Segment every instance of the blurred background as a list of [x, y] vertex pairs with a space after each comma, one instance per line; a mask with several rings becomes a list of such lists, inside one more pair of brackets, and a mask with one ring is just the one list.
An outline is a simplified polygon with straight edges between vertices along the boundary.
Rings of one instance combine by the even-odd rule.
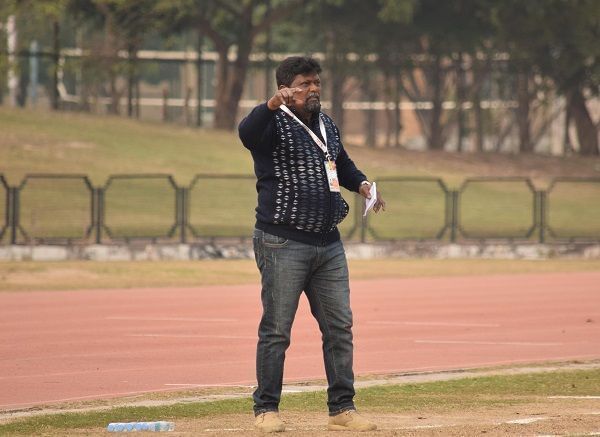
[[274, 90], [274, 66], [288, 54], [312, 54], [322, 62], [325, 106], [350, 142], [370, 146], [463, 151], [490, 150], [598, 155], [598, 89], [600, 82], [600, 2], [593, 0], [478, 0], [378, 0], [282, 0], [3, 0], [0, 11], [2, 37], [0, 43], [0, 101], [5, 105], [117, 114], [122, 116], [231, 129], [248, 109], [271, 96]]
[[[280, 61], [290, 54], [312, 55], [322, 63], [323, 107], [337, 123], [352, 157], [387, 190], [392, 213], [369, 226], [360, 220], [360, 210], [344, 222], [344, 234], [352, 238], [399, 239], [516, 238], [539, 241], [554, 238], [600, 238], [599, 130], [600, 120], [600, 1], [594, 0], [320, 0], [3, 0], [0, 4], [0, 201], [5, 224], [0, 229], [0, 242], [36, 241], [60, 238], [105, 241], [117, 238], [175, 238], [183, 242], [191, 236], [242, 236], [251, 231], [255, 194], [252, 180], [229, 178], [223, 174], [251, 175], [253, 165], [234, 134], [238, 121], [254, 106], [268, 99], [275, 90], [274, 70]], [[222, 205], [204, 196], [205, 191], [226, 193]]]

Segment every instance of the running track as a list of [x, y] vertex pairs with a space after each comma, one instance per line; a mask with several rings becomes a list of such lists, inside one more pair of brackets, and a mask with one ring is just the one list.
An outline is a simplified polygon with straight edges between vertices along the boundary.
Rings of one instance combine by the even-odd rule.
[[[112, 397], [151, 391], [164, 391], [215, 385], [254, 384], [254, 354], [257, 324], [260, 314], [258, 285], [172, 289], [96, 290], [61, 292], [6, 292], [0, 294], [0, 409], [16, 409], [54, 402]], [[547, 360], [600, 359], [600, 272], [583, 273], [441, 278], [423, 278], [353, 281], [351, 294], [355, 325], [355, 371], [359, 374], [439, 370]], [[324, 378], [318, 329], [303, 297], [293, 330], [286, 366], [286, 381]]]

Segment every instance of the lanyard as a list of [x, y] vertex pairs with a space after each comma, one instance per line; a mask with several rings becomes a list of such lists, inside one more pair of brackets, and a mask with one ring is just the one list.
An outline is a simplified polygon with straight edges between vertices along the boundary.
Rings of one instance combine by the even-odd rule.
[[285, 113], [289, 115], [295, 120], [306, 130], [317, 145], [321, 149], [325, 155], [328, 161], [332, 160], [327, 148], [327, 137], [325, 127], [323, 121], [319, 115], [319, 128], [325, 142], [324, 142], [304, 123], [285, 105], [281, 105], [280, 107]]

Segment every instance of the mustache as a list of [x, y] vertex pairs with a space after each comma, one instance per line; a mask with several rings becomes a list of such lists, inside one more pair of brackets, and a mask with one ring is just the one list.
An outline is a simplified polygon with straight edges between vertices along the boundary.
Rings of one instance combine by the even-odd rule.
[[320, 95], [316, 93], [311, 93], [308, 95], [307, 96], [306, 100], [308, 100], [312, 98], [317, 98], [315, 99], [320, 100]]

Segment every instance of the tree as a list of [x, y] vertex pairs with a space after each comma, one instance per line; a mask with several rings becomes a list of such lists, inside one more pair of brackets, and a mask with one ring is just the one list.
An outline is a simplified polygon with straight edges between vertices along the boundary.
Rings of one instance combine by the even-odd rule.
[[[48, 89], [52, 109], [59, 109], [60, 105], [60, 97], [58, 89], [58, 81], [60, 54], [61, 47], [60, 42], [60, 23], [64, 15], [67, 5], [67, 0], [48, 0], [41, 2], [33, 0], [5, 0], [4, 4], [0, 8], [0, 21], [4, 21], [2, 17], [11, 14], [22, 19], [27, 26], [35, 28], [37, 32], [46, 30], [46, 26], [50, 25], [52, 37], [50, 50], [47, 51], [52, 59], [52, 68], [50, 74], [52, 79]], [[19, 99], [20, 103], [24, 106], [26, 97], [24, 92], [21, 90]], [[19, 86], [22, 90], [27, 87], [27, 80], [19, 80]], [[43, 36], [38, 34], [37, 37], [43, 40]], [[36, 35], [30, 35], [32, 38]]]
[[505, 0], [497, 5], [495, 14], [497, 31], [515, 63], [520, 66], [521, 88], [525, 90], [525, 75], [537, 74], [545, 76], [553, 81], [558, 92], [566, 97], [568, 113], [576, 126], [580, 147], [580, 153], [584, 155], [598, 155], [598, 127], [593, 121], [586, 105], [586, 95], [598, 95], [600, 88], [600, 29], [597, 24], [600, 17], [600, 2], [593, 0], [566, 1], [562, 0], [534, 0], [523, 3], [516, 0]]
[[[71, 13], [87, 19], [103, 28], [103, 38], [97, 49], [92, 51], [87, 63], [87, 70], [99, 70], [104, 73], [99, 75], [101, 81], [103, 76], [107, 76], [109, 87], [108, 93], [111, 97], [109, 112], [115, 114], [119, 113], [120, 99], [124, 91], [117, 86], [117, 79], [124, 74], [127, 78], [127, 108], [129, 117], [134, 115], [133, 100], [137, 83], [137, 53], [141, 46], [145, 35], [152, 29], [159, 18], [154, 13], [154, 0], [70, 0], [69, 9]], [[121, 61], [119, 54], [121, 50], [127, 51], [127, 61], [125, 67]]]
[[[215, 119], [215, 128], [231, 130], [235, 127], [236, 117], [249, 66], [249, 59], [256, 37], [278, 21], [282, 20], [303, 4], [307, 0], [244, 0], [240, 1], [218, 0], [163, 0], [158, 3], [157, 7], [161, 12], [178, 18], [180, 23], [192, 25], [210, 40], [218, 54]], [[234, 60], [230, 65], [229, 54], [232, 50], [236, 51]]]

